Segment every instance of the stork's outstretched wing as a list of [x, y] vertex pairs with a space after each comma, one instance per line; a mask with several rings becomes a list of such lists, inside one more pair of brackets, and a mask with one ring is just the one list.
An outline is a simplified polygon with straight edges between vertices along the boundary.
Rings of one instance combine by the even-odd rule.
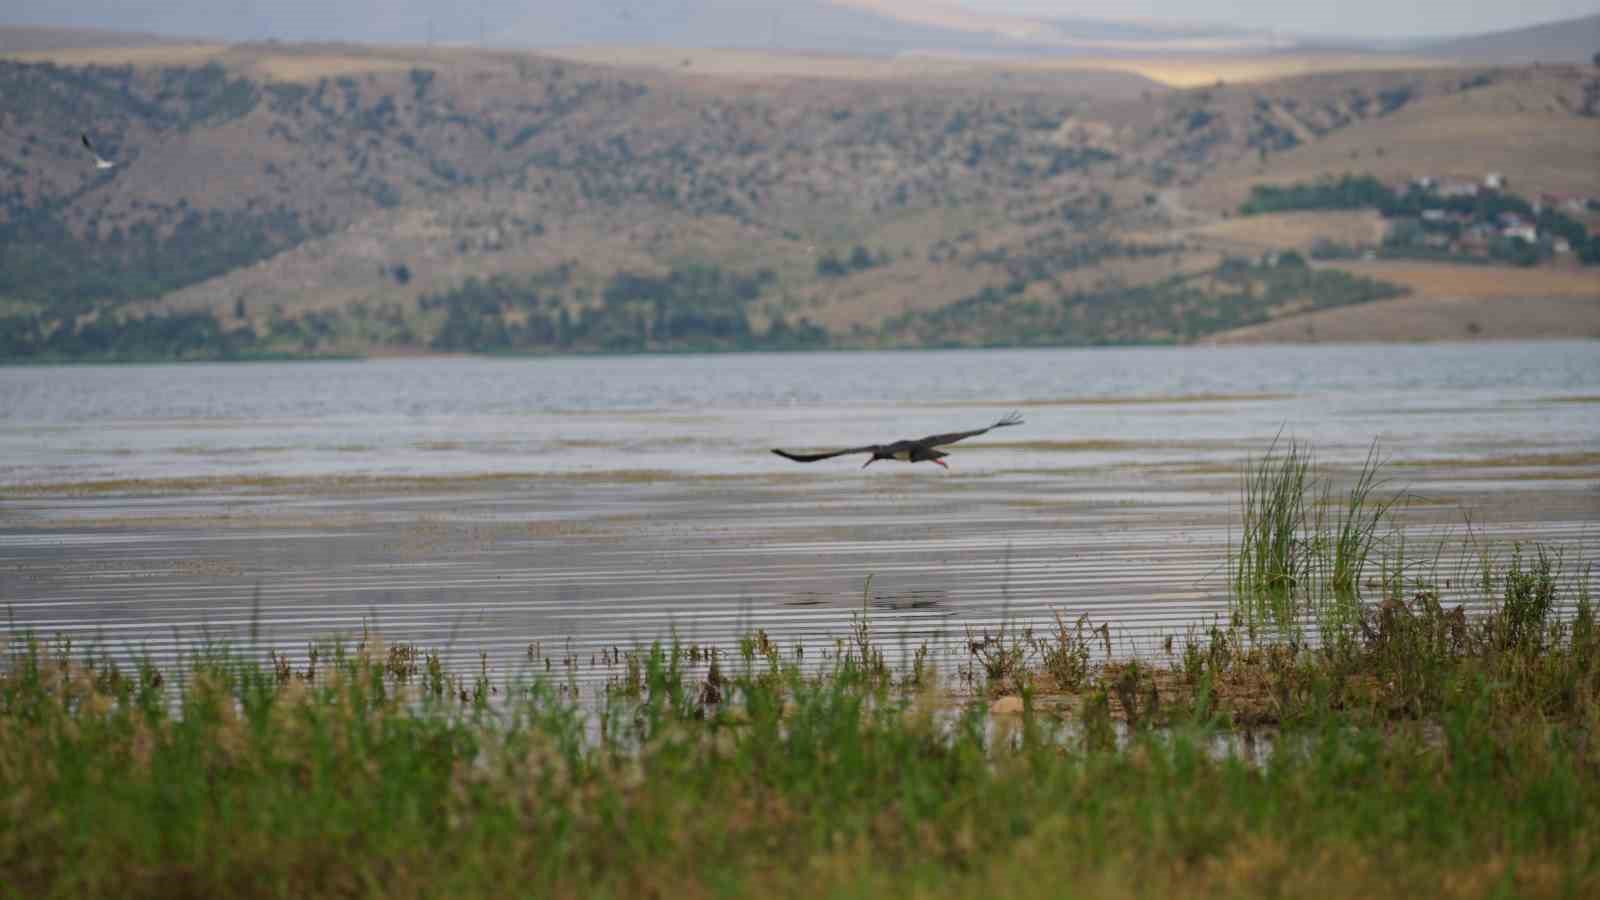
[[951, 444], [967, 438], [983, 434], [995, 428], [1012, 426], [1022, 424], [1023, 420], [1020, 414], [1016, 412], [1012, 412], [992, 425], [984, 428], [962, 432], [932, 435], [921, 439], [917, 443], [932, 447]]
[[853, 448], [827, 452], [805, 454], [801, 453], [793, 453], [783, 450], [774, 448], [772, 452], [778, 455], [796, 462], [808, 463], [832, 458], [840, 456], [866, 452], [874, 452], [877, 448], [877, 444]]

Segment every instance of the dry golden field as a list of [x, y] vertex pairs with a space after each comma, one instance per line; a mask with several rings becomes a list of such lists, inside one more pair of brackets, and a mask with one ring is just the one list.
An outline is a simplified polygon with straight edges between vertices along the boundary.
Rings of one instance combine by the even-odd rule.
[[1414, 292], [1407, 297], [1286, 318], [1225, 333], [1213, 339], [1217, 343], [1403, 341], [1571, 338], [1579, 337], [1600, 338], [1600, 273], [1575, 267], [1524, 268], [1386, 260], [1338, 262], [1337, 269], [1402, 285]]
[[1414, 296], [1290, 317], [1227, 332], [1209, 339], [1207, 343], [1412, 342], [1466, 340], [1580, 338], [1600, 339], [1600, 297], [1478, 297], [1452, 298]]
[[1334, 267], [1350, 273], [1391, 282], [1410, 288], [1416, 296], [1440, 298], [1531, 298], [1544, 297], [1600, 299], [1600, 269], [1549, 265], [1529, 268], [1394, 260], [1352, 261], [1340, 261]]
[[163, 44], [139, 46], [72, 48], [4, 53], [0, 57], [20, 62], [49, 62], [64, 66], [114, 65], [201, 65], [228, 52], [228, 45], [217, 43], [196, 43], [192, 44]]
[[888, 80], [969, 78], [979, 83], [992, 78], [1031, 76], [1071, 76], [1094, 72], [1131, 74], [1172, 89], [1208, 86], [1220, 82], [1245, 83], [1321, 73], [1415, 69], [1448, 67], [1459, 63], [1421, 57], [1372, 53], [1165, 53], [1146, 55], [1080, 55], [992, 60], [932, 54], [891, 57], [867, 57], [728, 49], [681, 49], [654, 47], [579, 47], [548, 50], [551, 55], [588, 63], [631, 66], [740, 78], [798, 77], [855, 80]]
[[1351, 211], [1296, 212], [1221, 219], [1187, 231], [1185, 235], [1206, 244], [1214, 244], [1245, 249], [1306, 250], [1321, 238], [1349, 245], [1370, 245], [1382, 241], [1386, 226], [1380, 214], [1370, 210]]

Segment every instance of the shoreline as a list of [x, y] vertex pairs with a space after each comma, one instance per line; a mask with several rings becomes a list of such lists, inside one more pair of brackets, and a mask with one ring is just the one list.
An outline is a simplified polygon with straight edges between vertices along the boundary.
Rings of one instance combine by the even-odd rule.
[[[1358, 307], [1294, 316], [1184, 342], [1072, 344], [992, 344], [965, 346], [935, 346], [833, 347], [794, 349], [715, 349], [653, 350], [633, 352], [502, 352], [480, 353], [420, 351], [396, 352], [381, 350], [363, 355], [354, 354], [265, 356], [254, 358], [100, 360], [88, 359], [46, 360], [0, 360], [0, 368], [85, 367], [123, 367], [220, 364], [264, 364], [294, 362], [365, 362], [451, 359], [520, 361], [524, 360], [717, 356], [969, 352], [996, 350], [1021, 351], [1175, 349], [1238, 346], [1263, 347], [1364, 347], [1402, 345], [1465, 345], [1528, 342], [1571, 343], [1600, 343], [1600, 335], [1545, 334], [1535, 335], [1453, 335], [1333, 340], [1291, 338], [1259, 339], [1249, 335], [1256, 330], [1304, 325], [1305, 318], [1350, 311]], [[1417, 298], [1406, 297], [1381, 303], [1399, 303]]]

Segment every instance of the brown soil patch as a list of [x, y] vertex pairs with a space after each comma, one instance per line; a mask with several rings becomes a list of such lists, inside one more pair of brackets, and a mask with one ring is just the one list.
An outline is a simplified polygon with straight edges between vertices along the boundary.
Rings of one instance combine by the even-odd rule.
[[1320, 238], [1348, 245], [1372, 245], [1381, 242], [1386, 229], [1384, 219], [1375, 211], [1336, 211], [1332, 212], [1297, 212], [1234, 218], [1217, 221], [1189, 232], [1196, 239], [1266, 249], [1286, 250], [1290, 249], [1307, 250]]
[[1520, 339], [1600, 338], [1600, 274], [1592, 269], [1548, 266], [1528, 269], [1514, 267], [1387, 260], [1342, 261], [1329, 267], [1407, 287], [1413, 294], [1403, 298], [1289, 317], [1216, 335], [1209, 343], [1293, 343]]
[[147, 46], [99, 47], [19, 52], [0, 55], [16, 61], [29, 63], [48, 62], [63, 66], [117, 66], [124, 65], [147, 66], [184, 66], [201, 65], [224, 54], [228, 48], [222, 44], [163, 44]]
[[1411, 289], [1416, 295], [1433, 297], [1480, 298], [1558, 297], [1600, 299], [1600, 269], [1546, 266], [1531, 268], [1421, 262], [1401, 260], [1373, 260], [1369, 261], [1341, 261], [1331, 266], [1358, 275], [1399, 284]]
[[1454, 298], [1415, 296], [1291, 317], [1227, 332], [1209, 339], [1208, 343], [1225, 344], [1254, 343], [1384, 342], [1444, 341], [1449, 340], [1600, 338], [1600, 298], [1554, 297], [1520, 299], [1484, 297]]

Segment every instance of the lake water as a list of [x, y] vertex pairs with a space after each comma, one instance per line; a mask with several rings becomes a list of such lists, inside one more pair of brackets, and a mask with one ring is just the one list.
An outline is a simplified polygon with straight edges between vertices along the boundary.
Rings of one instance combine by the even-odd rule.
[[[372, 628], [508, 672], [528, 663], [528, 647], [588, 664], [598, 650], [670, 635], [723, 645], [759, 626], [781, 641], [831, 645], [866, 601], [876, 632], [894, 642], [956, 644], [1004, 622], [1041, 624], [1088, 613], [1136, 651], [1225, 609], [1223, 567], [1243, 462], [1280, 436], [1309, 442], [1336, 476], [1361, 463], [1376, 440], [1394, 485], [1414, 495], [1406, 514], [1429, 539], [1472, 523], [1480, 534], [1503, 540], [1541, 538], [1593, 559], [1600, 531], [1600, 342], [1403, 346], [1053, 350], [372, 361], [368, 362], [0, 369], [0, 602], [10, 614], [3, 631], [70, 635], [117, 650], [166, 656], [202, 635], [302, 649], [309, 638]], [[951, 470], [884, 462], [863, 470], [859, 456], [799, 466], [767, 450], [855, 445], [984, 426], [1015, 407], [1028, 422], [949, 447]]]

